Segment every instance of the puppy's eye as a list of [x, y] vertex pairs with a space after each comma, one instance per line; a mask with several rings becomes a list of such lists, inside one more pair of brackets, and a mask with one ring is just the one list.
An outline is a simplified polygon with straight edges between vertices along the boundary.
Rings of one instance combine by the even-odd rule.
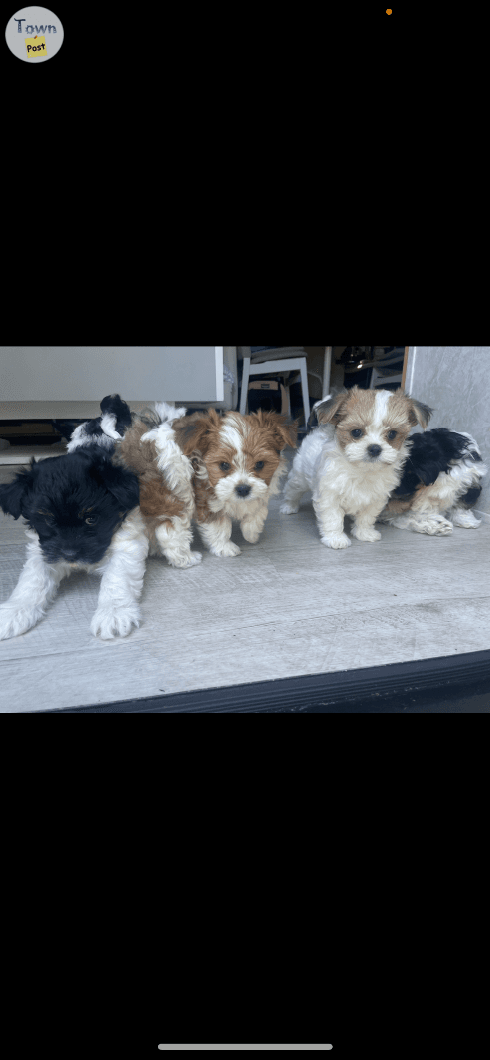
[[264, 466], [264, 461], [257, 461], [255, 465], [255, 469], [259, 470], [263, 468]]
[[360, 429], [352, 429], [351, 434], [354, 438], [358, 438], [362, 436], [364, 430]]
[[87, 517], [85, 520], [86, 524], [90, 525], [94, 525], [98, 522], [98, 517], [96, 516], [90, 516], [92, 517]]
[[389, 431], [387, 435], [388, 440], [392, 440], [396, 437], [398, 432], [395, 430], [393, 429]]
[[220, 466], [220, 469], [224, 471], [228, 471], [230, 468], [230, 467], [229, 463], [225, 462], [221, 462], [219, 466]]

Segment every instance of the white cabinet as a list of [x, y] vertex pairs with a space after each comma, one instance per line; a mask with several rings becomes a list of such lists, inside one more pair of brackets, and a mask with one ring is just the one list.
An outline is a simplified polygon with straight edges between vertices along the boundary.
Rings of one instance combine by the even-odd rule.
[[41, 404], [63, 403], [65, 416], [69, 415], [68, 406], [73, 407], [72, 415], [76, 416], [75, 406], [82, 402], [99, 403], [104, 396], [116, 392], [133, 405], [161, 400], [181, 402], [219, 402], [223, 400], [223, 347], [172, 346], [4, 346], [0, 348], [0, 418], [13, 418], [19, 415], [37, 417], [44, 413], [33, 410]]

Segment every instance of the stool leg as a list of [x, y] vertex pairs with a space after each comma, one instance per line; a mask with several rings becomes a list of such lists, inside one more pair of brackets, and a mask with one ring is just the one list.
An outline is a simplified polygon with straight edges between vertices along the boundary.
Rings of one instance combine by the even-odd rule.
[[332, 356], [332, 346], [328, 347], [325, 347], [324, 362], [323, 384], [322, 389], [322, 398], [324, 399], [329, 395], [330, 389], [331, 362]]
[[243, 360], [243, 366], [241, 390], [240, 411], [241, 415], [245, 415], [247, 401], [250, 370], [250, 358], [244, 357]]
[[310, 415], [309, 402], [309, 397], [307, 376], [306, 361], [304, 360], [300, 369], [301, 374], [302, 390], [305, 419], [305, 427], [307, 427], [308, 421]]

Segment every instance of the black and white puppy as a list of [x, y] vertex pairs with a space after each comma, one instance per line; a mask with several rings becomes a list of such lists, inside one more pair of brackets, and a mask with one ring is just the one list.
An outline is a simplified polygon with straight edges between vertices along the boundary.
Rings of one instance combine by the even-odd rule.
[[478, 445], [470, 434], [439, 428], [412, 435], [406, 442], [410, 449], [399, 485], [392, 492], [387, 505], [378, 517], [378, 521], [400, 528], [431, 535], [446, 536], [452, 532], [453, 526], [476, 529], [482, 521], [475, 517], [471, 509], [477, 502], [482, 489], [481, 482], [487, 471], [482, 459]]
[[11, 597], [0, 606], [0, 640], [25, 633], [43, 617], [46, 604], [52, 600], [62, 579], [78, 569], [97, 570], [102, 576], [97, 610], [91, 622], [91, 632], [104, 638], [127, 635], [140, 621], [138, 601], [141, 592], [148, 545], [139, 510], [139, 488], [136, 474], [112, 464], [110, 452], [95, 441], [62, 456], [46, 458], [21, 470], [9, 484], [0, 485], [0, 508], [15, 519], [22, 515], [28, 524], [27, 560]]

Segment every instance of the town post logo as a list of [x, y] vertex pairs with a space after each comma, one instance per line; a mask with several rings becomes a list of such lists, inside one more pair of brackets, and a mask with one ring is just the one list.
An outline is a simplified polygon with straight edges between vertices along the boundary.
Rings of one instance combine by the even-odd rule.
[[47, 61], [57, 54], [63, 42], [64, 34], [62, 25], [58, 17], [49, 9], [38, 6], [29, 6], [19, 10], [10, 18], [6, 28], [6, 42], [11, 52], [18, 58], [33, 65], [38, 65]]

